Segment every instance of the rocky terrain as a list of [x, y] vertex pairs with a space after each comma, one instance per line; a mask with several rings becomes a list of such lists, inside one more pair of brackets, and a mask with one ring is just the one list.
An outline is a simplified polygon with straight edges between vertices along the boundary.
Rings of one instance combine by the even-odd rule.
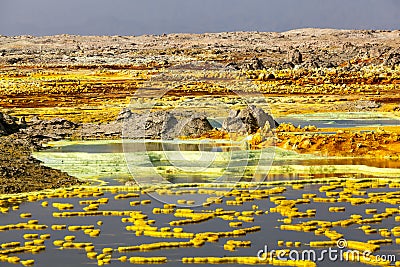
[[30, 36], [0, 37], [0, 64], [7, 65], [19, 65], [23, 64], [32, 65], [75, 66], [90, 65], [94, 67], [102, 66], [120, 66], [120, 68], [135, 68], [139, 65], [143, 68], [166, 67], [184, 63], [189, 64], [195, 61], [207, 61], [211, 67], [217, 63], [227, 64], [226, 68], [254, 70], [273, 67], [278, 68], [292, 68], [297, 65], [308, 68], [329, 67], [336, 67], [346, 64], [349, 69], [357, 69], [364, 65], [381, 64], [393, 67], [400, 63], [399, 39], [400, 31], [368, 30], [357, 31], [347, 30], [317, 29], [299, 29], [286, 32], [231, 32], [221, 33], [150, 35], [136, 36], [83, 36], [65, 35], [34, 37]]
[[[1, 180], [0, 193], [11, 193], [70, 185], [79, 181], [67, 175], [44, 167], [30, 157], [31, 150], [41, 149], [43, 144], [51, 140], [119, 138], [123, 136], [133, 138], [226, 138], [229, 132], [245, 133], [254, 135], [251, 141], [253, 148], [263, 147], [266, 133], [275, 132], [279, 146], [302, 153], [323, 153], [340, 156], [359, 155], [399, 156], [398, 133], [386, 130], [369, 134], [335, 129], [336, 135], [320, 135], [312, 128], [302, 129], [283, 124], [279, 127], [273, 118], [289, 115], [334, 112], [360, 112], [387, 113], [396, 118], [400, 113], [400, 31], [308, 29], [300, 29], [286, 32], [241, 32], [131, 36], [80, 36], [64, 35], [36, 37], [32, 36], [0, 36], [0, 120]], [[210, 125], [209, 117], [225, 116], [220, 129], [216, 130]]]
[[46, 189], [52, 189], [69, 186], [82, 183], [77, 179], [59, 171], [41, 165], [39, 161], [35, 159], [31, 156], [32, 151], [38, 148], [38, 143], [28, 135], [18, 131], [28, 126], [23, 122], [17, 123], [15, 117], [0, 113], [0, 160], [1, 164], [0, 169], [0, 194], [7, 193], [19, 193], [29, 191], [36, 191]]
[[210, 131], [217, 130], [242, 134], [253, 134], [262, 129], [267, 132], [275, 128], [278, 124], [272, 117], [260, 108], [254, 106], [250, 106], [240, 110], [232, 110], [229, 115], [223, 122], [222, 126], [219, 130], [212, 127], [206, 116], [197, 112], [159, 111], [144, 113], [134, 113], [129, 109], [125, 109], [121, 111], [115, 121], [108, 123], [99, 124], [87, 123], [74, 123], [65, 119], [59, 118], [48, 120], [42, 120], [36, 117], [28, 122], [17, 122], [16, 118], [12, 116], [0, 113], [0, 118], [3, 118], [0, 125], [4, 130], [1, 135], [6, 136], [13, 136], [19, 139], [25, 139], [26, 143], [33, 149], [41, 149], [43, 144], [50, 141], [55, 141], [65, 139], [111, 139], [123, 138], [136, 139], [174, 139], [182, 137], [189, 138], [198, 138]]
[[[206, 117], [195, 112], [175, 113], [167, 111], [160, 111], [144, 114], [133, 113], [130, 109], [123, 109], [114, 122], [105, 124], [77, 124], [64, 119], [41, 120], [35, 117], [27, 123], [21, 119], [18, 123], [16, 118], [6, 114], [0, 113], [0, 127], [2, 131], [0, 135], [1, 182], [0, 193], [16, 193], [69, 186], [81, 182], [66, 174], [41, 165], [39, 161], [30, 156], [32, 151], [43, 149], [44, 144], [50, 141], [66, 139], [122, 138], [137, 139], [170, 139], [183, 137], [190, 138], [198, 138], [210, 131], [216, 130], [211, 125]], [[238, 111], [232, 111], [230, 116], [224, 121], [222, 131], [244, 133], [253, 133], [262, 128], [270, 131], [277, 123], [261, 109], [251, 105], [249, 108]]]

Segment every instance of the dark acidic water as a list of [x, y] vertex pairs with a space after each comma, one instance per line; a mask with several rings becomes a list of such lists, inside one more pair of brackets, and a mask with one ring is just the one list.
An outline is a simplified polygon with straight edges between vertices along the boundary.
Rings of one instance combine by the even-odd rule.
[[342, 128], [365, 127], [371, 127], [394, 126], [400, 126], [400, 120], [378, 115], [374, 116], [368, 116], [364, 113], [359, 113], [355, 112], [351, 113], [344, 113], [346, 114], [340, 113], [337, 114], [333, 113], [328, 115], [324, 114], [314, 116], [310, 116], [304, 115], [296, 117], [297, 116], [289, 116], [281, 118], [276, 118], [277, 123], [291, 123], [296, 126], [304, 127], [310, 125], [314, 125], [318, 128]]
[[[46, 250], [38, 254], [14, 254], [24, 259], [35, 259], [35, 266], [46, 267], [67, 267], [96, 266], [98, 261], [87, 259], [85, 250], [67, 249], [60, 250], [52, 244], [54, 240], [63, 239], [67, 234], [76, 236], [75, 242], [93, 242], [96, 252], [100, 253], [103, 248], [110, 247], [115, 249], [121, 246], [126, 246], [165, 241], [185, 241], [189, 239], [167, 239], [142, 236], [136, 236], [134, 232], [128, 231], [124, 228], [133, 223], [122, 223], [121, 218], [127, 216], [105, 217], [100, 216], [86, 217], [54, 218], [51, 213], [59, 210], [52, 207], [52, 203], [57, 202], [74, 204], [74, 211], [79, 211], [83, 206], [79, 205], [80, 198], [60, 199], [49, 199], [49, 207], [43, 208], [40, 201], [23, 203], [18, 211], [11, 211], [6, 214], [0, 214], [0, 225], [10, 224], [27, 221], [29, 219], [20, 219], [19, 214], [30, 211], [33, 215], [31, 219], [38, 219], [39, 223], [49, 225], [48, 229], [42, 231], [28, 230], [16, 230], [0, 232], [1, 243], [15, 241], [25, 242], [22, 236], [26, 233], [51, 234], [51, 238], [45, 241]], [[145, 252], [136, 251], [120, 253], [114, 250], [110, 266], [132, 266], [132, 264], [119, 262], [117, 258], [123, 255], [132, 256], [168, 256], [168, 263], [159, 266], [173, 267], [178, 266], [189, 266], [180, 262], [181, 257], [210, 256], [256, 256], [258, 250], [263, 249], [266, 244], [269, 249], [281, 249], [285, 247], [277, 247], [278, 240], [289, 241], [302, 241], [301, 248], [289, 248], [300, 251], [311, 248], [306, 244], [312, 241], [320, 241], [329, 240], [324, 236], [315, 236], [313, 232], [307, 232], [283, 231], [279, 229], [283, 217], [277, 213], [264, 214], [255, 217], [255, 222], [244, 222], [242, 227], [261, 226], [261, 231], [253, 233], [241, 237], [221, 238], [217, 243], [207, 243], [199, 248], [191, 248], [164, 249]], [[311, 204], [301, 204], [297, 205], [300, 211], [311, 209], [317, 210], [315, 219], [333, 221], [348, 218], [353, 214], [360, 214], [369, 219], [373, 215], [364, 215], [365, 208], [376, 208], [378, 213], [384, 212], [385, 208], [399, 206], [381, 203], [377, 203], [355, 206], [347, 202], [330, 204], [326, 203], [314, 203], [311, 200]], [[163, 203], [158, 202], [147, 195], [141, 195], [139, 199], [115, 200], [113, 194], [107, 192], [103, 197], [109, 198], [109, 204], [101, 205], [99, 210], [111, 210], [128, 211], [139, 210], [148, 215], [150, 219], [156, 220], [154, 226], [161, 227], [168, 227], [171, 220], [183, 219], [174, 217], [173, 214], [152, 214], [153, 207], [162, 207]], [[207, 232], [231, 231], [235, 229], [228, 226], [229, 221], [216, 218], [202, 223], [179, 226], [186, 232], [196, 233]], [[253, 205], [257, 205], [261, 210], [268, 210], [276, 205], [268, 199], [263, 199], [245, 203], [240, 206], [228, 206], [224, 204], [214, 204], [206, 208], [193, 208], [197, 211], [204, 209], [214, 210], [218, 208], [240, 211], [251, 210]], [[364, 235], [358, 224], [347, 227], [334, 227], [333, 229], [343, 234], [345, 238], [349, 240], [366, 241], [370, 239], [383, 239], [379, 234]], [[82, 233], [82, 231], [72, 232], [67, 230], [57, 231], [50, 230], [52, 224], [81, 225], [94, 225], [102, 231], [98, 238], [92, 238]], [[326, 195], [318, 191], [320, 185], [307, 185], [301, 190], [293, 190], [289, 188], [283, 195], [288, 199], [300, 199], [304, 193], [314, 193], [322, 197]], [[233, 252], [224, 250], [223, 246], [227, 240], [251, 240], [252, 244], [250, 248], [238, 248]], [[381, 250], [375, 253], [380, 255], [393, 254], [400, 260], [400, 254], [399, 246], [394, 243], [390, 245], [381, 245]], [[370, 225], [374, 228], [386, 228], [390, 229], [398, 225], [393, 216], [383, 220], [382, 224]], [[361, 264], [325, 261], [319, 262], [318, 266], [328, 267], [332, 266], [366, 266]], [[143, 200], [151, 198], [152, 204], [132, 207], [128, 203], [133, 200]], [[339, 206], [347, 208], [345, 212], [333, 213], [328, 211], [329, 206]], [[396, 191], [396, 189], [385, 188], [367, 189], [367, 193]], [[314, 219], [315, 218], [294, 218], [292, 224]], [[182, 199], [191, 199], [192, 195], [185, 195], [178, 196]], [[1, 262], [0, 266], [10, 267], [15, 265]], [[96, 223], [99, 220], [103, 220], [103, 225], [97, 227]], [[317, 253], [321, 253], [321, 249], [316, 249]]]
[[277, 121], [279, 123], [285, 122], [286, 123], [290, 123], [296, 126], [304, 127], [309, 125], [313, 125], [319, 128], [343, 128], [364, 127], [370, 127], [393, 126], [400, 126], [400, 120], [392, 119], [310, 119], [308, 120], [292, 118], [278, 118]]

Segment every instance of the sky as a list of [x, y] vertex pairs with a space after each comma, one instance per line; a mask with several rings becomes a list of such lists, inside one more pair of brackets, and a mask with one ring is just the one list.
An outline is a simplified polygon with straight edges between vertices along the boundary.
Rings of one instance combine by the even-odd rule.
[[17, 35], [43, 35], [66, 34], [89, 35], [132, 35], [174, 33], [194, 33], [240, 31], [276, 31], [280, 32], [300, 28], [373, 29], [400, 29], [400, 0], [139, 0], [0, 0], [0, 35], [12, 36]]

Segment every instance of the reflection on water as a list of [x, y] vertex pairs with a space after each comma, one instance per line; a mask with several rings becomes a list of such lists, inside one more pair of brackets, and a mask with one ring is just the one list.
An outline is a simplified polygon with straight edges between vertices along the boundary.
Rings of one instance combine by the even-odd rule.
[[[294, 125], [303, 127], [313, 125], [319, 128], [340, 128], [371, 127], [394, 126], [400, 126], [400, 120], [390, 117], [390, 115], [386, 115], [377, 113], [363, 112], [333, 112], [331, 113], [317, 113], [309, 114], [291, 115], [283, 117], [273, 118], [279, 123], [290, 123]], [[216, 118], [211, 121], [212, 126], [216, 128], [221, 128], [222, 122], [225, 119], [222, 117], [220, 118]]]
[[198, 151], [221, 152], [227, 152], [240, 150], [240, 147], [236, 146], [220, 145], [205, 142], [199, 143], [175, 143], [155, 142], [151, 142], [141, 143], [140, 142], [128, 143], [121, 143], [99, 144], [78, 144], [62, 146], [48, 149], [48, 151], [59, 153], [83, 152], [88, 153], [130, 153], [134, 152], [155, 151]]
[[370, 120], [366, 120], [336, 119], [329, 120], [321, 119], [320, 120], [314, 119], [308, 120], [291, 118], [291, 119], [286, 118], [284, 119], [277, 119], [278, 123], [283, 123], [281, 122], [290, 123], [294, 125], [304, 127], [309, 125], [313, 125], [319, 128], [342, 128], [365, 127], [371, 127], [392, 126], [396, 126], [400, 124], [399, 120], [392, 119], [376, 120], [374, 119]]
[[299, 155], [294, 152], [286, 151], [277, 148], [273, 151], [263, 151], [263, 156], [260, 160], [260, 151], [249, 151], [244, 147], [237, 144], [209, 141], [198, 142], [182, 141], [168, 141], [129, 142], [123, 143], [114, 141], [109, 143], [100, 141], [96, 142], [86, 141], [52, 148], [45, 152], [35, 153], [36, 157], [44, 161], [45, 165], [65, 171], [74, 176], [82, 178], [98, 178], [110, 184], [120, 184], [121, 180], [134, 179], [143, 183], [158, 182], [187, 183], [241, 181], [265, 181], [309, 179], [318, 178], [345, 177], [363, 178], [370, 177], [393, 177], [400, 174], [400, 162], [387, 159], [341, 158], [329, 158], [306, 155]]
[[[133, 143], [125, 144], [121, 143], [99, 144], [91, 144], [89, 141], [88, 144], [75, 144], [51, 148], [47, 150], [48, 152], [61, 153], [70, 153], [77, 152], [98, 154], [99, 153], [125, 153], [161, 151], [171, 151], [212, 152], [230, 152], [243, 150], [243, 148], [238, 146], [230, 146], [218, 144], [206, 143], [167, 143], [159, 142]], [[274, 166], [289, 165], [303, 165], [307, 166], [320, 165], [363, 165], [381, 168], [400, 168], [400, 161], [387, 159], [349, 158], [329, 158], [307, 159], [295, 159], [285, 158], [281, 159], [275, 158], [273, 164]], [[253, 162], [249, 162], [248, 166], [252, 166]]]
[[278, 160], [274, 161], [274, 165], [286, 165], [284, 164], [293, 165], [315, 166], [326, 165], [363, 165], [380, 168], [400, 168], [400, 161], [395, 160], [383, 159], [379, 159], [357, 158], [322, 158], [320, 159], [315, 159], [295, 160], [291, 159], [283, 160]]

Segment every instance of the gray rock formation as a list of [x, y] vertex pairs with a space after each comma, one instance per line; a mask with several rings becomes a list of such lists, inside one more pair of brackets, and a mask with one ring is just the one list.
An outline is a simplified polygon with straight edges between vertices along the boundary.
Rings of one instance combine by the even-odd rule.
[[381, 105], [375, 101], [365, 100], [358, 100], [354, 102], [355, 108], [357, 110], [363, 111], [366, 110], [370, 110], [375, 109], [380, 107]]
[[270, 129], [276, 128], [278, 125], [278, 123], [272, 118], [273, 117], [264, 111], [264, 110], [253, 105], [250, 105], [249, 107], [251, 111], [253, 116], [257, 121], [257, 123], [260, 128], [264, 128], [269, 125]]
[[262, 61], [259, 59], [255, 57], [249, 62], [246, 62], [243, 67], [243, 69], [248, 70], [261, 70], [265, 69], [265, 67]]
[[269, 131], [274, 128], [278, 125], [276, 121], [268, 114], [260, 108], [252, 105], [240, 110], [232, 110], [227, 118], [223, 122], [222, 129], [228, 132], [234, 132], [243, 134], [246, 133], [255, 133], [260, 127], [265, 131]]
[[384, 63], [384, 65], [394, 67], [398, 65], [400, 65], [400, 52], [394, 52], [390, 54], [389, 55], [386, 59]]
[[[194, 112], [186, 114], [177, 114], [167, 111], [160, 111], [145, 113], [134, 113], [127, 109], [123, 109], [115, 121], [107, 124], [76, 124], [64, 119], [41, 120], [38, 118], [33, 118], [21, 132], [23, 134], [38, 141], [38, 143], [44, 143], [50, 140], [59, 140], [73, 136], [76, 138], [97, 138], [110, 137], [138, 139], [144, 138], [149, 139], [170, 139], [177, 138], [181, 136], [198, 136], [208, 131], [213, 129], [206, 117]], [[0, 126], [0, 134], [4, 128], [2, 124]]]
[[228, 63], [225, 67], [226, 70], [240, 70], [240, 68], [238, 64], [234, 62], [230, 62], [232, 63]]
[[280, 66], [281, 69], [293, 69], [295, 67], [294, 63], [290, 62], [283, 62]]
[[124, 120], [129, 118], [132, 117], [133, 114], [131, 110], [127, 108], [124, 108], [118, 115], [116, 119], [116, 121], [124, 121]]
[[302, 63], [303, 62], [302, 55], [298, 49], [294, 49], [296, 50], [290, 52], [289, 55], [289, 62], [291, 62], [297, 65]]
[[358, 101], [349, 102], [351, 101], [342, 104], [338, 104], [331, 107], [329, 108], [332, 110], [345, 110], [351, 112], [371, 111], [375, 110], [381, 106], [381, 104], [375, 101], [371, 100], [356, 100]]
[[79, 125], [65, 119], [61, 118], [56, 118], [49, 120], [41, 120], [37, 118], [33, 118], [27, 125], [26, 128], [21, 130], [21, 132], [35, 138], [48, 138], [56, 140], [65, 138], [69, 137], [77, 131]]
[[302, 67], [307, 68], [331, 68], [336, 67], [336, 64], [335, 64], [328, 59], [322, 58], [311, 57], [306, 61], [301, 64]]
[[1, 113], [0, 114], [0, 136], [11, 134], [16, 132], [23, 126], [17, 123], [18, 119], [14, 117], [7, 114]]
[[[213, 129], [206, 116], [195, 112], [160, 111], [140, 113], [134, 113], [128, 109], [123, 109], [115, 121], [107, 124], [76, 124], [65, 119], [40, 120], [39, 118], [34, 118], [26, 124], [27, 125], [18, 132], [36, 141], [36, 143], [40, 144], [50, 140], [58, 140], [72, 137], [79, 138], [89, 138], [118, 137], [133, 139], [172, 139], [184, 136], [197, 137]], [[250, 106], [244, 109], [231, 111], [228, 117], [223, 123], [222, 128], [228, 132], [247, 133], [254, 133], [261, 127], [263, 132], [267, 132], [278, 125], [270, 115], [266, 113], [261, 109], [254, 106]], [[3, 122], [0, 126], [0, 133], [5, 132]], [[13, 122], [18, 126], [13, 118]]]
[[169, 136], [171, 131], [178, 122], [176, 118], [168, 112], [164, 111], [156, 111], [158, 112], [153, 112], [141, 114], [132, 113], [130, 117], [123, 121], [122, 130], [123, 137], [135, 139], [141, 138], [145, 138], [156, 139], [161, 138], [165, 136]]
[[212, 130], [213, 128], [210, 123], [205, 116], [197, 115], [199, 114], [195, 114], [190, 117], [186, 119], [180, 120], [179, 124], [177, 124], [174, 128], [173, 135], [176, 136], [199, 136], [208, 131]]
[[188, 116], [183, 116], [166, 111], [158, 111], [154, 112], [141, 114], [132, 113], [130, 117], [123, 122], [123, 137], [137, 139], [137, 138], [164, 139], [172, 139], [181, 136], [187, 136], [200, 135], [208, 131], [213, 129], [206, 117], [195, 113]]

